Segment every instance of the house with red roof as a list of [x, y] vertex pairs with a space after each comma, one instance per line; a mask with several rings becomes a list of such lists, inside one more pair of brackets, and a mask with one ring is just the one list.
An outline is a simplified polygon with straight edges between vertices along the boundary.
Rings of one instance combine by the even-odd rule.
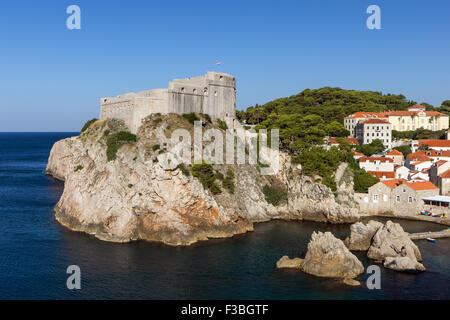
[[450, 161], [450, 151], [428, 150], [420, 150], [413, 153], [407, 155], [405, 162], [405, 166], [406, 166], [412, 170], [415, 170], [412, 166], [413, 163], [429, 161], [428, 162], [434, 163], [438, 161], [444, 160], [445, 161]]
[[369, 188], [367, 194], [356, 194], [355, 197], [360, 206], [360, 211], [364, 213], [375, 214], [388, 213], [405, 215], [417, 215], [423, 210], [424, 204], [423, 198], [431, 197], [439, 195], [439, 188], [428, 181], [408, 181], [404, 179], [390, 179], [381, 181]]
[[417, 149], [422, 146], [428, 146], [430, 150], [431, 149], [435, 151], [450, 151], [450, 140], [436, 139], [419, 139], [417, 144], [414, 146], [416, 150]]
[[364, 157], [364, 154], [361, 153], [355, 150], [352, 150], [353, 155], [354, 154], [353, 158], [356, 160], [358, 160], [362, 157]]
[[394, 164], [393, 159], [385, 157], [379, 157], [373, 156], [371, 157], [359, 157], [359, 166], [367, 172], [374, 176], [384, 180], [385, 179], [391, 179], [395, 177]]
[[404, 161], [404, 159], [403, 154], [399, 151], [395, 149], [392, 149], [390, 152], [386, 153], [386, 155], [385, 156], [392, 159], [394, 162], [394, 164], [403, 165]]
[[440, 160], [433, 164], [429, 171], [429, 177], [430, 181], [440, 189], [440, 194], [445, 196], [450, 195], [450, 162], [448, 161]]

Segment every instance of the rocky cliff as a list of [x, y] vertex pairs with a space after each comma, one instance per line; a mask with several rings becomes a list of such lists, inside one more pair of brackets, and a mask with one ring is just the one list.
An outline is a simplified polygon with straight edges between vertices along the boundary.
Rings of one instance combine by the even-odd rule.
[[[179, 165], [174, 159], [178, 158], [177, 147], [180, 142], [172, 141], [170, 137], [174, 129], [183, 128], [193, 133], [193, 127], [187, 118], [172, 114], [163, 116], [156, 115], [145, 118], [136, 136], [123, 134], [127, 130], [121, 122], [116, 120], [99, 120], [93, 123], [78, 136], [56, 142], [50, 153], [46, 173], [65, 182], [64, 191], [61, 198], [55, 207], [55, 217], [63, 225], [73, 230], [89, 233], [102, 240], [121, 242], [140, 240], [158, 241], [171, 245], [186, 245], [211, 238], [227, 237], [253, 230], [253, 223], [273, 219], [311, 220], [335, 223], [355, 222], [359, 217], [356, 209], [349, 205], [338, 203], [330, 189], [310, 177], [302, 176], [300, 166], [291, 164], [289, 155], [280, 154], [281, 169], [276, 175], [264, 176], [260, 174], [258, 165], [213, 165], [207, 183], [191, 174], [192, 166]], [[204, 119], [204, 128], [218, 128], [216, 124]], [[271, 201], [273, 195], [278, 201]]]

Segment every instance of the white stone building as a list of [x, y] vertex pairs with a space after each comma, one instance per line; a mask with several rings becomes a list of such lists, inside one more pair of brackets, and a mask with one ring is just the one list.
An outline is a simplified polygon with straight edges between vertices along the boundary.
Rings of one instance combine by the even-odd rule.
[[407, 179], [409, 178], [410, 170], [406, 167], [402, 165], [395, 165], [394, 170], [395, 168], [395, 178], [398, 179]]
[[355, 128], [356, 136], [360, 144], [369, 144], [378, 138], [389, 151], [392, 147], [391, 138], [391, 124], [385, 119], [370, 119], [358, 122]]
[[381, 117], [378, 113], [370, 112], [358, 112], [353, 114], [352, 114], [344, 118], [344, 125], [346, 129], [350, 132], [350, 137], [352, 137], [356, 138], [356, 126], [359, 122], [364, 121], [370, 119], [375, 119], [380, 118], [387, 119], [386, 117], [382, 116]]

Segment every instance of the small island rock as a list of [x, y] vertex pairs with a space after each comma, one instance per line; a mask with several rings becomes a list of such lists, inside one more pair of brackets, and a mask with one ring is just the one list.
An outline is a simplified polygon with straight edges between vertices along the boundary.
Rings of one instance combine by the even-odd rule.
[[313, 232], [311, 239], [308, 245], [308, 250], [302, 265], [302, 270], [306, 273], [321, 277], [343, 278], [352, 279], [363, 273], [364, 269], [362, 264], [355, 255], [352, 254], [344, 244], [343, 241], [334, 237], [332, 233], [328, 232], [323, 233], [321, 232]]
[[364, 251], [368, 250], [371, 244], [373, 237], [378, 230], [380, 228], [384, 225], [378, 221], [370, 220], [366, 225], [361, 222], [358, 222], [351, 225], [350, 230], [350, 236], [346, 238], [345, 243], [349, 250]]
[[278, 268], [293, 268], [300, 269], [303, 260], [299, 258], [295, 258], [291, 259], [287, 256], [284, 256], [277, 261], [276, 266]]
[[384, 262], [383, 266], [397, 271], [416, 272], [424, 271], [425, 267], [418, 262], [423, 260], [422, 259], [421, 253], [416, 245], [412, 241], [407, 234], [399, 224], [388, 221], [385, 225], [376, 232], [374, 236], [368, 252], [368, 257], [375, 260]]

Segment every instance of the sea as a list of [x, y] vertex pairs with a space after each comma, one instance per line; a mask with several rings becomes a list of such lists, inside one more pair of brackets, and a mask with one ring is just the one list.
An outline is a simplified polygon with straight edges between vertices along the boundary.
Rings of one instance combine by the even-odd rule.
[[[104, 242], [86, 234], [68, 230], [55, 220], [53, 209], [63, 191], [64, 183], [46, 175], [45, 170], [50, 150], [54, 142], [79, 133], [0, 133], [0, 299], [337, 299], [341, 300], [356, 299], [366, 300], [377, 299], [450, 299], [450, 239], [438, 239], [433, 243], [422, 240], [416, 242], [421, 251], [427, 271], [419, 274], [408, 274], [380, 268], [380, 289], [369, 289], [365, 281], [372, 275], [366, 272], [358, 279], [362, 284], [357, 287], [347, 286], [336, 280], [315, 277], [296, 270], [277, 270], [274, 265], [281, 256], [301, 257], [305, 255], [312, 231], [329, 231], [343, 240], [349, 233], [349, 225], [337, 225], [300, 221], [273, 221], [256, 224], [255, 231], [229, 238], [204, 241], [185, 247], [174, 247], [143, 241], [123, 244]], [[409, 232], [432, 231], [442, 230], [443, 226], [434, 223], [400, 220], [396, 220]], [[68, 267], [73, 265], [80, 267], [80, 289], [69, 289], [66, 282], [72, 273], [67, 273]], [[366, 267], [376, 264], [366, 257], [366, 252], [356, 252], [357, 256]]]

